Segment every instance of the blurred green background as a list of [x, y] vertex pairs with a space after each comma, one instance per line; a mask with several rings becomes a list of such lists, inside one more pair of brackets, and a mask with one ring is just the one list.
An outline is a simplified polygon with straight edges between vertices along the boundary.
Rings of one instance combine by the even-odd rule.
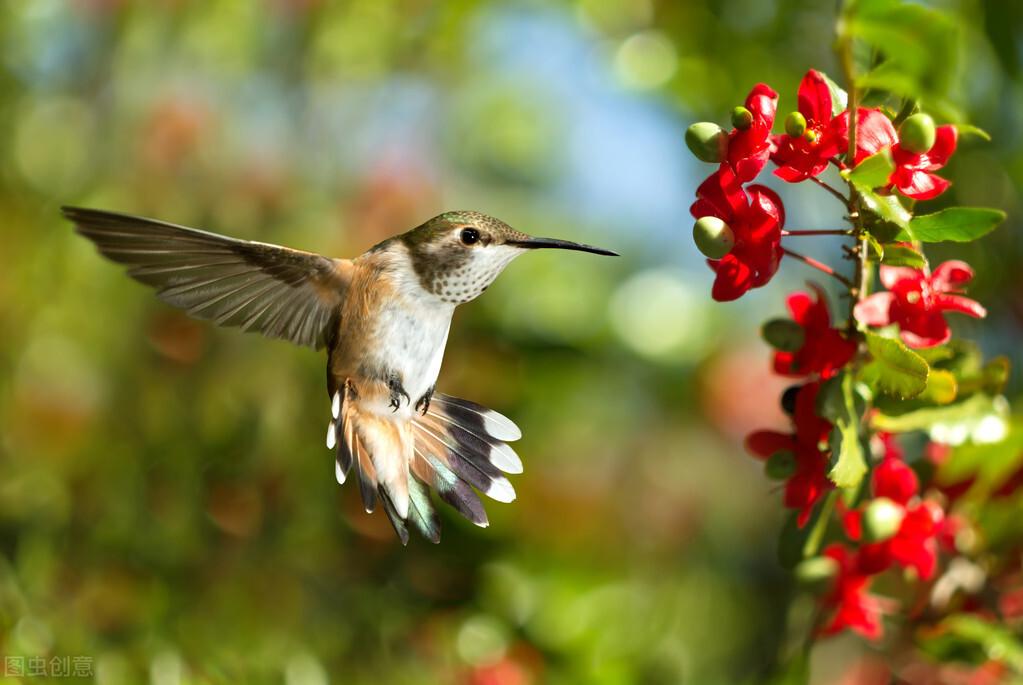
[[[775, 400], [785, 383], [768, 375], [768, 349], [754, 336], [758, 320], [783, 310], [783, 295], [813, 274], [791, 263], [770, 286], [725, 306], [709, 300], [711, 275], [691, 243], [688, 205], [707, 168], [687, 155], [681, 133], [695, 119], [720, 121], [758, 80], [781, 92], [780, 115], [795, 108], [795, 85], [810, 66], [838, 74], [831, 51], [834, 6], [810, 0], [579, 0], [575, 2], [219, 1], [0, 1], [0, 655], [88, 655], [97, 683], [462, 683], [477, 685], [760, 682], [800, 625], [789, 582], [775, 560], [780, 495], [740, 447], [752, 428], [785, 425]], [[513, 264], [484, 297], [457, 312], [439, 388], [507, 413], [524, 429], [515, 504], [488, 503], [492, 526], [482, 531], [444, 511], [443, 541], [400, 548], [382, 514], [364, 515], [353, 487], [338, 488], [322, 437], [329, 410], [321, 354], [195, 322], [167, 307], [103, 259], [58, 216], [60, 204], [81, 204], [147, 215], [243, 237], [349, 257], [448, 208], [482, 210], [528, 232], [583, 240], [623, 252], [615, 261], [568, 253], [531, 255]], [[953, 322], [988, 351], [1023, 361], [1023, 233], [1019, 211], [1023, 164], [1023, 5], [1004, 1], [948, 0], [964, 31], [956, 101], [995, 141], [966, 140], [945, 173], [956, 185], [938, 202], [1002, 207], [1011, 220], [980, 243], [935, 249], [932, 258], [965, 257], [979, 272], [972, 294], [992, 312], [986, 322]], [[827, 228], [841, 220], [826, 195], [811, 187], [783, 188], [791, 228]], [[815, 681], [836, 682], [863, 657], [859, 641], [841, 638], [818, 651]], [[805, 251], [835, 261], [837, 244], [820, 238]], [[1009, 397], [1023, 389], [1017, 369]]]

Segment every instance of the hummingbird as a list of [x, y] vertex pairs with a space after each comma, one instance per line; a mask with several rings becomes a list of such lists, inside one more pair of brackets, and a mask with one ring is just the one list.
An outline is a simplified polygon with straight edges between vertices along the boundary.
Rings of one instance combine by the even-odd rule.
[[266, 243], [243, 240], [147, 218], [96, 209], [62, 207], [63, 215], [106, 257], [127, 267], [129, 276], [156, 289], [158, 298], [198, 318], [327, 351], [326, 382], [330, 409], [325, 446], [334, 452], [335, 478], [342, 485], [354, 470], [365, 512], [372, 513], [379, 502], [403, 545], [408, 544], [410, 527], [435, 544], [440, 540], [440, 519], [430, 500], [430, 489], [472, 523], [485, 528], [489, 520], [477, 492], [501, 502], [513, 502], [516, 492], [505, 474], [522, 473], [522, 460], [508, 444], [522, 437], [512, 420], [475, 402], [435, 392], [454, 308], [481, 295], [513, 259], [531, 250], [550, 248], [617, 256], [615, 252], [565, 240], [529, 236], [488, 215], [471, 210], [442, 213], [411, 230], [382, 241], [354, 259], [335, 258]]

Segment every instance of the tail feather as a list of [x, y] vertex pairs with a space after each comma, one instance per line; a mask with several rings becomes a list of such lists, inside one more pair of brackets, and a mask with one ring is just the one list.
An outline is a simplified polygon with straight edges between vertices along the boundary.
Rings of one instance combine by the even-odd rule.
[[358, 399], [345, 383], [344, 397], [332, 401], [332, 420], [328, 430], [328, 445], [336, 441], [336, 479], [342, 484], [353, 465], [358, 478], [360, 492], [366, 512], [372, 512], [378, 499], [402, 543], [407, 545], [409, 525], [431, 541], [438, 542], [440, 537], [440, 520], [430, 500], [429, 489], [434, 488], [441, 498], [474, 524], [484, 527], [490, 524], [477, 490], [498, 501], [509, 502], [515, 499], [515, 490], [503, 473], [521, 473], [522, 461], [506, 442], [522, 436], [519, 430], [509, 419], [478, 404], [445, 395], [435, 395], [426, 416], [415, 415], [409, 422], [360, 410]]
[[479, 497], [470, 485], [461, 479], [437, 458], [431, 459], [424, 455], [419, 445], [417, 445], [412, 466], [414, 475], [425, 483], [432, 485], [439, 495], [441, 499], [457, 510], [461, 515], [476, 525], [482, 527], [488, 527], [489, 520]]
[[413, 475], [409, 478], [410, 506], [408, 519], [419, 532], [427, 539], [436, 544], [440, 542], [440, 519], [430, 500], [429, 491], [426, 485]]
[[354, 461], [359, 483], [360, 491], [365, 511], [370, 514], [375, 510], [376, 494], [376, 472], [372, 461], [366, 453], [360, 440], [354, 437], [354, 431], [349, 430], [345, 439], [351, 439], [354, 450]]

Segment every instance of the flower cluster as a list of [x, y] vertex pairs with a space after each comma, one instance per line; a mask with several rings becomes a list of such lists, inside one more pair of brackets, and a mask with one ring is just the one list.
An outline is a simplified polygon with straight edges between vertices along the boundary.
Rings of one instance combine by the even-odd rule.
[[938, 565], [939, 546], [954, 552], [954, 537], [962, 521], [957, 517], [947, 517], [939, 498], [922, 498], [919, 478], [914, 470], [904, 462], [903, 453], [892, 434], [878, 434], [875, 439], [883, 445], [883, 456], [875, 466], [871, 480], [871, 497], [858, 507], [844, 512], [842, 523], [849, 544], [835, 543], [824, 554], [842, 559], [837, 569], [835, 584], [842, 592], [833, 592], [823, 599], [831, 617], [822, 632], [832, 634], [847, 628], [870, 638], [878, 638], [882, 635], [880, 604], [867, 593], [873, 577], [893, 567], [910, 571], [925, 582], [934, 578]]
[[[900, 432], [927, 431], [943, 415], [933, 410], [958, 402], [981, 406], [998, 383], [976, 370], [980, 361], [959, 359], [945, 315], [951, 311], [978, 318], [986, 315], [983, 306], [963, 294], [974, 273], [963, 261], [950, 260], [931, 270], [922, 252], [922, 242], [983, 234], [984, 230], [963, 230], [972, 221], [992, 221], [998, 213], [960, 208], [925, 216], [923, 224], [910, 222], [915, 201], [931, 199], [948, 189], [949, 182], [934, 173], [944, 166], [957, 146], [957, 129], [951, 125], [936, 126], [931, 117], [904, 104], [898, 113], [884, 107], [849, 106], [850, 96], [819, 71], [810, 70], [799, 85], [797, 108], [784, 118], [783, 133], [772, 132], [780, 96], [770, 87], [759, 83], [733, 112], [730, 131], [708, 123], [693, 124], [685, 138], [697, 158], [718, 166], [695, 191], [693, 239], [715, 274], [712, 298], [727, 302], [771, 281], [786, 255], [820, 271], [841, 284], [845, 316], [834, 316], [825, 289], [813, 283], [787, 297], [788, 316], [766, 321], [761, 334], [773, 349], [772, 366], [775, 374], [796, 380], [780, 399], [791, 426], [785, 430], [757, 430], [746, 438], [746, 449], [764, 464], [765, 475], [783, 485], [783, 504], [791, 513], [787, 547], [800, 550], [792, 563], [828, 580], [818, 596], [820, 612], [812, 634], [823, 636], [850, 630], [875, 641], [883, 635], [883, 615], [897, 610], [900, 603], [873, 593], [872, 586], [881, 574], [901, 574], [910, 581], [935, 582], [947, 558], [958, 555], [955, 540], [972, 525], [952, 508], [975, 479], [940, 484], [935, 478], [952, 447], [929, 440], [917, 459], [907, 459], [901, 440], [888, 426], [905, 426]], [[770, 161], [776, 177], [788, 183], [812, 182], [840, 201], [849, 229], [786, 230], [784, 204], [775, 192], [754, 182]], [[782, 246], [782, 239], [831, 234], [855, 242], [844, 247], [844, 257], [853, 263], [850, 275]], [[1023, 487], [1023, 465], [1002, 487]], [[876, 270], [882, 290], [871, 293]]]
[[[713, 123], [696, 123], [687, 130], [686, 141], [697, 158], [720, 165], [699, 187], [691, 212], [696, 221], [693, 238], [716, 275], [711, 297], [717, 301], [736, 300], [751, 289], [765, 285], [777, 272], [783, 251], [785, 212], [779, 196], [762, 185], [743, 186], [754, 180], [770, 160], [776, 167], [774, 174], [785, 182], [796, 183], [808, 180], [824, 185], [820, 177], [830, 166], [840, 171], [848, 168], [843, 158], [849, 146], [850, 111], [846, 108], [847, 95], [819, 71], [811, 70], [804, 77], [798, 90], [798, 108], [785, 118], [785, 133], [772, 135], [779, 95], [766, 84], [757, 84], [732, 115], [733, 128], [728, 133]], [[855, 147], [851, 167], [880, 152], [892, 158], [892, 171], [879, 193], [899, 192], [912, 199], [931, 199], [947, 189], [949, 182], [932, 173], [943, 167], [956, 148], [956, 128], [949, 125], [937, 127], [927, 114], [910, 115], [901, 126], [901, 137], [888, 115], [879, 108], [857, 109]]]

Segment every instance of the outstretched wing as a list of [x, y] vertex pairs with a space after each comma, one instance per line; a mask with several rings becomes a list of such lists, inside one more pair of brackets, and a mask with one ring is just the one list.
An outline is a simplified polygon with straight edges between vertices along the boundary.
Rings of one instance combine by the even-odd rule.
[[235, 326], [316, 348], [324, 347], [351, 279], [352, 262], [264, 243], [240, 240], [155, 220], [105, 211], [64, 206], [63, 215], [75, 223], [77, 232], [93, 241], [104, 256], [129, 267], [127, 272], [138, 281], [154, 287], [162, 300], [185, 310], [193, 316], [224, 326]]

